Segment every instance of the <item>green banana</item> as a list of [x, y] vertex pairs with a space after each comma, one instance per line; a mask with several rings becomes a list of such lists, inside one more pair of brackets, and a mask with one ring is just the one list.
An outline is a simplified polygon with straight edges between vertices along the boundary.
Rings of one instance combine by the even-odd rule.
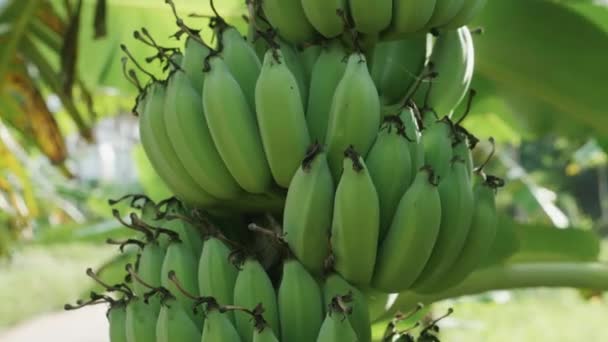
[[126, 310], [126, 316], [125, 321], [127, 342], [143, 342], [156, 341], [156, 325], [158, 316], [160, 309], [160, 303], [157, 301], [146, 303], [143, 298], [133, 296], [127, 305]]
[[308, 150], [301, 167], [296, 172], [288, 188], [283, 216], [283, 227], [286, 241], [294, 254], [311, 273], [318, 275], [322, 273], [324, 262], [329, 254], [329, 236], [331, 225], [335, 186], [326, 158], [319, 144], [314, 144]]
[[[474, 47], [472, 37], [468, 27], [464, 26], [456, 30], [450, 31], [441, 31], [433, 47], [430, 59], [433, 65], [433, 70], [438, 75], [430, 82], [426, 82], [422, 83], [416, 94], [417, 103], [421, 103], [428, 94], [428, 100], [425, 104], [425, 108], [432, 108], [441, 118], [445, 115], [452, 115], [453, 110], [461, 103], [468, 91], [472, 80], [475, 64]], [[429, 89], [431, 82], [433, 86]]]
[[[157, 240], [146, 242], [141, 252], [138, 259], [136, 272], [141, 279], [153, 287], [158, 287], [161, 283], [161, 268], [165, 255], [165, 249], [161, 247]], [[150, 290], [149, 288], [139, 282], [135, 281], [133, 285], [133, 289], [136, 295], [143, 298], [144, 294]]]
[[170, 272], [173, 271], [179, 278], [181, 287], [191, 294], [198, 295], [197, 261], [194, 257], [191, 250], [186, 243], [182, 242], [183, 240], [175, 238], [171, 242], [167, 250], [165, 258], [162, 265], [161, 282], [162, 287], [168, 289], [176, 298], [177, 302], [181, 305], [193, 322], [197, 323], [202, 323], [201, 318], [196, 316], [192, 309], [194, 301], [189, 297], [185, 295], [169, 277]]
[[217, 150], [212, 139], [203, 113], [202, 100], [199, 94], [195, 90], [185, 73], [177, 71], [170, 76], [167, 88], [167, 99], [165, 103], [164, 120], [169, 139], [178, 157], [191, 177], [204, 189], [215, 197], [228, 200], [236, 198], [242, 191], [226, 167]]
[[439, 192], [434, 182], [434, 175], [432, 170], [427, 167], [421, 169], [417, 174], [413, 184], [405, 193], [400, 201], [391, 225], [386, 236], [380, 246], [372, 284], [374, 288], [392, 293], [398, 292], [410, 288], [425, 266], [431, 254], [439, 232], [441, 213], [441, 205]]
[[454, 17], [445, 25], [441, 28], [448, 29], [456, 29], [461, 27], [469, 23], [476, 15], [480, 13], [483, 8], [485, 7], [487, 0], [464, 0], [464, 3], [462, 7]]
[[241, 342], [241, 339], [234, 325], [225, 313], [221, 312], [216, 302], [211, 304], [207, 304], [206, 312], [206, 316], [201, 342]]
[[308, 99], [309, 85], [310, 81], [309, 76], [306, 72], [306, 68], [297, 52], [296, 48], [287, 42], [279, 39], [278, 44], [283, 56], [285, 63], [297, 81], [298, 87], [300, 94], [302, 103], [307, 104]]
[[311, 276], [300, 262], [295, 259], [291, 259], [284, 262], [281, 283], [278, 292], [278, 303], [281, 338], [282, 341], [304, 342], [309, 341], [313, 341], [317, 335], [323, 320], [323, 300], [321, 291], [315, 279]]
[[332, 300], [332, 304], [328, 306], [328, 310], [317, 337], [316, 342], [360, 342], [350, 322], [347, 318], [347, 313], [338, 305], [334, 305], [334, 300]]
[[448, 172], [453, 155], [452, 142], [452, 132], [453, 130], [451, 121], [446, 117], [440, 120], [435, 119], [432, 112], [427, 112], [424, 119], [424, 129], [422, 132], [421, 142], [424, 149], [425, 160], [426, 164], [430, 165], [441, 182]]
[[252, 342], [279, 342], [279, 341], [273, 331], [267, 326], [265, 326], [261, 328], [256, 327], [254, 331], [253, 338]]
[[[229, 305], [233, 304], [234, 288], [238, 272], [237, 268], [230, 260], [231, 251], [225, 243], [216, 237], [211, 237], [205, 241], [202, 254], [198, 266], [198, 277], [199, 291], [202, 296], [209, 296], [214, 298], [224, 305]], [[233, 316], [231, 312], [228, 316], [233, 320]]]
[[192, 251], [192, 256], [196, 261], [200, 257], [202, 249], [202, 237], [195, 227], [188, 223], [180, 217], [185, 216], [185, 211], [182, 204], [176, 198], [171, 198], [158, 204], [166, 205], [166, 209], [164, 213], [164, 218], [161, 222], [163, 228], [170, 230], [178, 234], [182, 243], [186, 245], [188, 250]]
[[311, 45], [304, 47], [299, 52], [299, 56], [306, 75], [311, 75], [315, 64], [319, 56], [322, 49], [320, 45]]
[[393, 11], [393, 0], [378, 0], [374, 1], [364, 0], [349, 0], [349, 10], [357, 31], [367, 34], [374, 35], [382, 31], [390, 25]]
[[403, 121], [406, 136], [409, 138], [408, 143], [412, 165], [412, 175], [417, 174], [418, 170], [425, 164], [424, 151], [424, 147], [421, 140], [421, 135], [419, 125], [416, 116], [414, 107], [407, 106], [402, 108], [399, 117]]
[[243, 189], [251, 193], [265, 193], [271, 185], [271, 176], [264, 152], [255, 117], [247, 103], [244, 93], [224, 62], [221, 58], [214, 57], [209, 60], [210, 69], [207, 74], [202, 98], [205, 115], [210, 132], [217, 148], [229, 171]]
[[113, 302], [108, 310], [106, 315], [108, 320], [109, 328], [109, 334], [110, 342], [127, 342], [126, 327], [126, 302], [121, 300]]
[[277, 184], [283, 187], [287, 188], [301, 161], [310, 143], [310, 139], [305, 118], [304, 106], [298, 88], [297, 81], [287, 66], [281, 50], [267, 50], [262, 69], [256, 85], [255, 94], [255, 105], [258, 125], [264, 148], [271, 172]]
[[383, 39], [398, 39], [406, 37], [410, 34], [423, 30], [433, 15], [436, 4], [436, 2], [441, 0], [426, 0], [422, 1], [412, 0], [394, 0], [393, 7], [393, 17], [391, 25], [386, 32], [383, 33]]
[[334, 203], [331, 237], [331, 245], [335, 260], [335, 270], [351, 283], [359, 285], [368, 285], [372, 277], [378, 244], [378, 239], [380, 219], [380, 212], [378, 195], [365, 163], [361, 157], [351, 146], [344, 153], [345, 157], [343, 162], [344, 170], [337, 186]]
[[[203, 248], [203, 237], [201, 232], [198, 227], [186, 220], [182, 219], [181, 222], [191, 248], [197, 260], [200, 256]], [[181, 201], [180, 203], [178, 200], [176, 205], [167, 207], [169, 214], [173, 214], [172, 210], [176, 210], [174, 215], [180, 215], [183, 217], [189, 217], [188, 210]]]
[[268, 42], [262, 38], [261, 32], [268, 32], [271, 28], [267, 21], [263, 20], [257, 12], [256, 10], [256, 6], [254, 6], [248, 17], [249, 25], [248, 24], [247, 40], [249, 44], [253, 47], [259, 60], [262, 60], [266, 51], [269, 47]]
[[346, 0], [301, 0], [302, 6], [306, 17], [316, 30], [326, 38], [333, 38], [339, 36], [344, 30], [344, 26], [345, 24], [343, 18], [339, 13], [346, 13]]
[[346, 69], [345, 57], [347, 54], [340, 42], [338, 40], [330, 42], [327, 46], [323, 46], [320, 54], [314, 65], [311, 75], [310, 88], [306, 117], [310, 134], [312, 140], [323, 144], [326, 136], [332, 102], [335, 90], [340, 82]]
[[435, 292], [450, 288], [458, 284], [468, 277], [477, 267], [487, 255], [496, 235], [498, 221], [495, 200], [495, 191], [496, 187], [492, 182], [493, 178], [486, 178], [480, 175], [473, 189], [474, 195], [474, 209], [470, 228], [464, 246], [447, 274], [442, 277], [441, 282], [427, 288], [425, 292]]
[[192, 320], [183, 307], [179, 304], [174, 296], [169, 293], [166, 293], [161, 305], [161, 307], [156, 327], [156, 342], [170, 342], [174, 341], [187, 342], [201, 342], [201, 332], [199, 328]]
[[378, 242], [382, 240], [389, 228], [396, 209], [402, 196], [410, 185], [416, 173], [412, 173], [412, 161], [409, 148], [408, 137], [406, 136], [404, 124], [398, 116], [387, 117], [381, 127], [375, 142], [366, 158], [366, 164], [378, 195], [380, 211], [380, 228]]
[[335, 273], [331, 273], [325, 280], [323, 291], [325, 307], [331, 305], [331, 300], [337, 296], [343, 296], [350, 293], [352, 296], [352, 312], [348, 318], [352, 327], [355, 331], [359, 342], [371, 342], [372, 340], [371, 324], [368, 305], [365, 295], [356, 287], [351, 285], [339, 275]]
[[441, 221], [439, 234], [431, 255], [423, 271], [417, 279], [413, 286], [416, 291], [425, 293], [424, 289], [433, 284], [442, 282], [442, 276], [448, 273], [453, 266], [465, 243], [471, 224], [474, 202], [471, 182], [467, 172], [465, 161], [455, 158], [446, 177], [439, 185], [439, 190], [441, 205]]
[[244, 39], [236, 28], [229, 26], [224, 29], [220, 32], [221, 46], [221, 55], [234, 78], [240, 86], [246, 98], [250, 108], [253, 110], [255, 107], [255, 95], [256, 82], [260, 73], [261, 67], [261, 63], [254, 48]]
[[465, 0], [436, 0], [435, 10], [434, 8], [433, 14], [426, 26], [428, 29], [440, 27], [450, 22], [458, 13], [462, 9]]
[[280, 36], [284, 38], [288, 41], [295, 44], [302, 43], [313, 39], [315, 34], [314, 28], [308, 21], [305, 15], [301, 0], [264, 0], [262, 3], [262, 10], [270, 22], [277, 30]]
[[185, 169], [179, 160], [167, 134], [164, 122], [164, 110], [166, 90], [164, 85], [159, 83], [153, 83], [148, 88], [146, 93], [138, 106], [138, 113], [140, 113], [139, 124], [139, 129], [143, 147], [154, 169], [175, 195], [188, 203], [204, 207], [212, 205], [216, 203], [217, 199], [198, 186]]
[[470, 145], [469, 140], [462, 134], [457, 134], [456, 139], [455, 145], [453, 147], [453, 153], [455, 157], [457, 157], [465, 162], [466, 172], [469, 179], [471, 182], [473, 179], [473, 175], [474, 165], [472, 152], [471, 150], [474, 145]]
[[[272, 283], [266, 272], [260, 263], [256, 259], [249, 258], [244, 263], [238, 273], [234, 289], [234, 305], [246, 308], [252, 308], [261, 303], [265, 310], [265, 315], [272, 330], [279, 333], [279, 323], [276, 296]], [[253, 337], [253, 328], [248, 314], [243, 312], [235, 312], [235, 326], [243, 341], [251, 342]]]
[[329, 122], [325, 141], [328, 148], [328, 160], [334, 179], [338, 179], [342, 171], [343, 153], [351, 144], [362, 156], [366, 156], [376, 136], [380, 122], [380, 104], [377, 90], [369, 73], [364, 55], [356, 53], [350, 55], [344, 75], [336, 88], [330, 111]]
[[371, 71], [372, 77], [378, 89], [383, 104], [389, 105], [401, 102], [422, 72], [426, 59], [426, 53], [427, 39], [425, 33], [419, 33], [407, 38], [393, 41], [387, 41], [378, 43], [373, 52]]
[[191, 37], [187, 37], [186, 40], [184, 52], [180, 65], [181, 69], [185, 72], [191, 82], [192, 86], [197, 94], [200, 94], [203, 88], [204, 82], [204, 74], [203, 69], [204, 65], [204, 61], [211, 52], [211, 48], [203, 44], [202, 41], [195, 39]]

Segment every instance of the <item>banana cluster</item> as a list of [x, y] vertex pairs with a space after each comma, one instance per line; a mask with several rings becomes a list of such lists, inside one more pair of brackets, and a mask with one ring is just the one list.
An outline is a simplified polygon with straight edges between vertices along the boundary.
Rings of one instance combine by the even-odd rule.
[[365, 295], [335, 272], [329, 272], [321, 277], [315, 277], [295, 258], [289, 257], [280, 261], [276, 279], [265, 269], [258, 257], [235, 241], [230, 240], [210, 224], [204, 224], [204, 233], [188, 220], [183, 220], [189, 214], [178, 200], [171, 198], [156, 205], [144, 196], [136, 196], [132, 202], [141, 214], [131, 213], [129, 222], [122, 220], [116, 210], [115, 215], [124, 225], [137, 231], [135, 238], [120, 242], [121, 251], [129, 245], [136, 245], [138, 257], [135, 265], [127, 264], [126, 269], [128, 273], [124, 283], [111, 286], [100, 280], [91, 269], [86, 273], [97, 281], [113, 296], [93, 294], [90, 301], [79, 306], [105, 301], [111, 303], [108, 313], [110, 341], [115, 342], [205, 342], [230, 341], [241, 342], [284, 341], [343, 341], [371, 341], [370, 319]]
[[368, 41], [399, 39], [434, 29], [456, 29], [469, 23], [485, 6], [486, 0], [265, 0], [260, 2], [262, 7], [258, 11], [259, 15], [277, 29], [278, 33], [288, 41], [295, 44], [310, 42], [317, 40], [321, 37], [325, 39], [331, 39], [350, 34], [354, 31]]
[[[302, 48], [258, 31], [258, 40], [266, 40], [259, 58], [255, 45], [243, 39], [235, 28], [224, 24], [217, 28], [219, 43], [215, 50], [194, 35], [187, 38], [183, 54], [178, 52], [167, 58], [170, 71], [166, 80], [152, 80], [139, 95], [135, 109], [140, 118], [139, 127], [143, 147], [153, 167], [171, 191], [183, 201], [204, 209], [238, 212], [282, 212], [285, 194], [309, 147], [315, 142], [324, 146], [334, 182], [338, 183], [343, 167], [343, 154], [350, 146], [365, 159], [375, 142], [385, 117], [395, 115], [415, 101], [420, 107], [431, 108], [433, 113], [425, 116], [430, 120], [451, 115], [468, 91], [474, 68], [473, 40], [467, 27], [441, 32], [437, 38], [424, 32], [405, 39], [379, 43], [365, 53], [350, 48], [340, 40], [332, 40]], [[416, 138], [422, 129], [410, 126], [411, 139]], [[416, 166], [421, 166], [422, 154], [417, 154]]]
[[[167, 74], [161, 81], [149, 73], [150, 81], [143, 88], [131, 70], [126, 75], [141, 89], [134, 111], [138, 115], [141, 140], [152, 167], [176, 197], [155, 204], [144, 196], [131, 197], [131, 206], [141, 210], [127, 223], [114, 213], [127, 226], [136, 230], [138, 235], [121, 243], [121, 248], [134, 243], [139, 252], [136, 264], [127, 266], [126, 283], [111, 286], [100, 281], [111, 295], [92, 296], [91, 302], [109, 301], [110, 334], [112, 342], [227, 341], [371, 341], [369, 294], [413, 291], [429, 295], [453, 287], [470, 275], [488, 253], [497, 233], [495, 193], [503, 181], [484, 172], [485, 163], [475, 168], [471, 151], [479, 140], [462, 126], [475, 92], [469, 89], [475, 64], [473, 36], [465, 24], [484, 4], [481, 0], [386, 1], [265, 0], [258, 6], [251, 2], [250, 32], [246, 38], [219, 17], [212, 20], [218, 44], [212, 47], [179, 20], [180, 35], [187, 35], [183, 50], [160, 48], [145, 30], [135, 36], [159, 51], [157, 57], [166, 63]], [[466, 110], [458, 116], [454, 113], [469, 92]], [[345, 26], [358, 34], [344, 36]]]

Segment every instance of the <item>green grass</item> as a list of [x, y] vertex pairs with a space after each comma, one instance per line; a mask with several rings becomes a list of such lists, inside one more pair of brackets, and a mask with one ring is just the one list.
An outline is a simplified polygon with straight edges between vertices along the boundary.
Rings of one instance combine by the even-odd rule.
[[38, 314], [61, 309], [65, 303], [75, 302], [79, 293], [83, 292], [92, 284], [85, 274], [86, 268], [99, 266], [117, 251], [115, 247], [86, 244], [60, 244], [47, 246], [27, 246], [16, 251], [11, 260], [0, 262], [0, 330], [6, 329], [18, 322]]
[[490, 341], [494, 342], [531, 341], [573, 342], [584, 341], [608, 341], [608, 306], [605, 301], [594, 299], [589, 301], [582, 298], [578, 291], [566, 289], [560, 290], [538, 289], [511, 292], [513, 299], [501, 304], [496, 302], [464, 301], [438, 304], [434, 309], [438, 314], [447, 310], [448, 305], [454, 306], [455, 311], [450, 320], [446, 321], [443, 337], [445, 341], [451, 342], [468, 341]]

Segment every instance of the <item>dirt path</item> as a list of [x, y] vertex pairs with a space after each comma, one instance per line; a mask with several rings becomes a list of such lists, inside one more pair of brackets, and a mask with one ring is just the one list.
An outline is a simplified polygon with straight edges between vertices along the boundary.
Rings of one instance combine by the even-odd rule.
[[43, 315], [23, 323], [0, 334], [0, 342], [28, 342], [37, 341], [60, 342], [108, 342], [107, 329], [107, 322], [105, 318], [106, 307], [102, 305], [91, 307], [86, 307], [76, 311], [60, 312]]

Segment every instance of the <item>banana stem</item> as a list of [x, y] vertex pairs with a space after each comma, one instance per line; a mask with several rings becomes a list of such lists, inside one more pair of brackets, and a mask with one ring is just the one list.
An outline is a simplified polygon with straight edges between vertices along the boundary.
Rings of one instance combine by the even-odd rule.
[[488, 267], [475, 272], [459, 285], [442, 292], [431, 294], [420, 294], [410, 291], [401, 292], [395, 301], [379, 320], [383, 320], [391, 317], [398, 311], [406, 311], [416, 307], [417, 303], [430, 304], [445, 299], [480, 293], [492, 290], [504, 290], [537, 287], [547, 287], [556, 288], [560, 287], [585, 288], [608, 291], [608, 264], [602, 263], [545, 263], [531, 263], [511, 264]]

